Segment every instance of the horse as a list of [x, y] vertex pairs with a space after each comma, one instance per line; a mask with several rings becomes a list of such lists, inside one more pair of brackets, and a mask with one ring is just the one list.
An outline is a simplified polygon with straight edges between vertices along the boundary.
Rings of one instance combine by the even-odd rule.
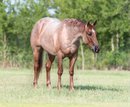
[[90, 21], [89, 21], [86, 23], [83, 22], [77, 19], [73, 19], [73, 18], [61, 20], [57, 19], [58, 18], [45, 17], [36, 22], [36, 23], [33, 28], [31, 34], [30, 41], [33, 52], [34, 62], [34, 78], [33, 83], [34, 87], [37, 87], [39, 75], [40, 72], [42, 67], [42, 63], [43, 51], [46, 51], [47, 53], [48, 59], [45, 65], [46, 69], [46, 86], [49, 88], [51, 88], [50, 72], [52, 64], [55, 58], [56, 57], [57, 57], [58, 63], [58, 73], [57, 71], [58, 77], [57, 88], [60, 89], [61, 89], [61, 77], [63, 73], [63, 66], [62, 62], [65, 57], [68, 57], [69, 59], [69, 64], [70, 84], [70, 90], [74, 90], [74, 83], [73, 79], [74, 71], [74, 66], [77, 59], [79, 46], [80, 46], [80, 39], [82, 39], [84, 43], [90, 47], [93, 51], [93, 52], [98, 53], [100, 49], [99, 48], [98, 41], [96, 35], [95, 24], [96, 26], [97, 21], [93, 22], [95, 23], [90, 23]]

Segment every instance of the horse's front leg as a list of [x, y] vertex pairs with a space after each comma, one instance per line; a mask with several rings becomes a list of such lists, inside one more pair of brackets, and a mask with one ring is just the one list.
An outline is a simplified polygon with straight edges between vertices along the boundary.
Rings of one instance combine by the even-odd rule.
[[60, 53], [58, 56], [58, 73], [57, 71], [58, 75], [58, 80], [57, 87], [60, 91], [62, 85], [61, 84], [61, 77], [63, 73], [63, 69], [62, 60], [63, 62], [62, 56], [64, 56]]
[[73, 79], [74, 71], [74, 67], [77, 57], [77, 53], [75, 54], [68, 59], [70, 59], [69, 62], [69, 67], [70, 81], [70, 91], [73, 91], [74, 89], [74, 83]]

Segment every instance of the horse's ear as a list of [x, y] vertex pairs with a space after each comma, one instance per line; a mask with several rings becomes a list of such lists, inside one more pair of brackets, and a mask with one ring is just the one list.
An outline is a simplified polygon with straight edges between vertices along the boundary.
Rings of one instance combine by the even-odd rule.
[[88, 27], [90, 25], [90, 21], [88, 21], [87, 24]]
[[95, 26], [97, 22], [97, 20], [92, 24]]

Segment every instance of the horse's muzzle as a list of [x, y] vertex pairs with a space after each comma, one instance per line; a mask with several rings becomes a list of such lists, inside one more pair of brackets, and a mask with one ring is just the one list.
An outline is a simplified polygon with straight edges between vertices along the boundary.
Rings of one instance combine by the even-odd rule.
[[93, 52], [98, 53], [99, 53], [100, 49], [99, 46], [94, 45], [92, 48]]

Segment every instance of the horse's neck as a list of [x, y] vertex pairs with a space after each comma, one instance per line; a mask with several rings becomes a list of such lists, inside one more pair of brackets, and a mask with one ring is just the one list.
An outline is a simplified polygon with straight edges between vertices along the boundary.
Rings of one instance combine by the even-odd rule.
[[75, 35], [73, 35], [73, 39], [71, 40], [71, 44], [73, 44], [81, 39], [81, 35], [83, 34], [79, 33]]
[[[78, 27], [76, 27], [72, 29], [68, 29], [71, 30], [68, 32], [72, 32], [72, 34], [68, 36], [72, 36], [69, 38], [71, 38], [71, 42], [74, 43], [75, 43], [75, 42], [80, 40], [81, 37], [82, 39], [83, 31], [79, 30], [82, 28]], [[71, 31], [72, 30], [74, 31]]]

